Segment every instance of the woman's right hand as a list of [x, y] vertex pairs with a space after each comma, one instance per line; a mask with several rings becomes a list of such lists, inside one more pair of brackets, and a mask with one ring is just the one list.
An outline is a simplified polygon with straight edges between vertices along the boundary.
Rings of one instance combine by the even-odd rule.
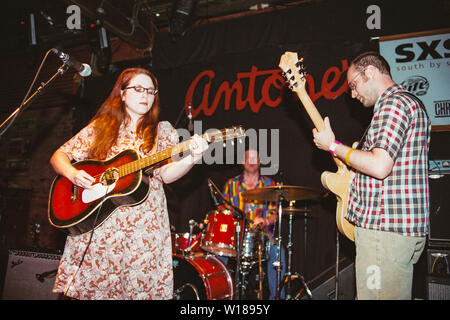
[[86, 172], [83, 170], [77, 170], [75, 167], [74, 169], [71, 173], [67, 175], [67, 178], [74, 184], [85, 189], [90, 189], [95, 181], [95, 178], [94, 178]]
[[72, 182], [75, 185], [86, 189], [90, 189], [95, 181], [93, 177], [83, 170], [78, 170], [72, 165], [70, 160], [66, 154], [59, 149], [51, 156], [50, 162], [56, 173], [62, 175]]

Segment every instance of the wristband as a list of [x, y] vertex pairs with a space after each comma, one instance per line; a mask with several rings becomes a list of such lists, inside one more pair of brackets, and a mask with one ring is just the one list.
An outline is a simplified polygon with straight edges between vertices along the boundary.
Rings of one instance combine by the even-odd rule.
[[329, 150], [329, 151], [334, 157], [335, 155], [335, 150], [337, 146], [337, 145], [342, 144], [338, 141], [336, 140], [330, 145]]
[[350, 154], [355, 150], [354, 148], [350, 148], [346, 155], [345, 161], [348, 166], [350, 166], [349, 159]]

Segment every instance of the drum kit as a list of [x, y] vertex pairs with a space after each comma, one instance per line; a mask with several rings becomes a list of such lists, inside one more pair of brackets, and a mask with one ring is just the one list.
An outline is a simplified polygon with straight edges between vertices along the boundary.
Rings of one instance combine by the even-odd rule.
[[[262, 266], [262, 262], [266, 261], [266, 254], [270, 241], [278, 245], [277, 257], [273, 265], [277, 271], [277, 279], [276, 286], [277, 290], [276, 299], [280, 299], [280, 292], [284, 286], [286, 294], [285, 299], [295, 298], [291, 291], [291, 283], [292, 279], [300, 280], [310, 299], [311, 293], [301, 275], [291, 273], [292, 257], [292, 220], [295, 215], [302, 215], [305, 219], [310, 210], [296, 208], [292, 205], [296, 201], [318, 199], [323, 196], [321, 192], [305, 187], [280, 185], [255, 189], [242, 193], [244, 201], [269, 201], [278, 203], [278, 236], [273, 239], [269, 240], [260, 227], [247, 228], [249, 221], [242, 211], [231, 204], [213, 183], [216, 195], [220, 196], [226, 203], [207, 213], [203, 224], [197, 224], [194, 220], [189, 220], [189, 233], [181, 234], [172, 234], [173, 268], [174, 274], [174, 300], [224, 300], [263, 299], [263, 284], [264, 272]], [[281, 280], [281, 220], [282, 216], [289, 218], [289, 230], [287, 248], [288, 259], [285, 277]], [[249, 294], [248, 286], [250, 272], [255, 273], [256, 265], [256, 298]], [[203, 231], [197, 235], [192, 232], [197, 225]], [[289, 206], [282, 205], [289, 201]], [[234, 263], [235, 267], [228, 267]], [[231, 263], [226, 263], [229, 259]]]

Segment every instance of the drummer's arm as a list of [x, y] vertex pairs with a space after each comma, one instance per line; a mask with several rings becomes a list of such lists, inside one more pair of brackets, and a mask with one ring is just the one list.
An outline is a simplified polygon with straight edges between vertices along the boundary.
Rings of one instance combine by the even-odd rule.
[[276, 223], [277, 222], [278, 216], [276, 213], [271, 214], [269, 217], [268, 217], [263, 220], [265, 220], [264, 222], [266, 226], [268, 226]]
[[264, 225], [262, 226], [269, 226], [275, 223], [276, 223], [278, 215], [274, 213], [273, 214], [266, 218], [258, 217], [260, 216], [255, 217], [254, 224], [257, 225], [261, 223]]

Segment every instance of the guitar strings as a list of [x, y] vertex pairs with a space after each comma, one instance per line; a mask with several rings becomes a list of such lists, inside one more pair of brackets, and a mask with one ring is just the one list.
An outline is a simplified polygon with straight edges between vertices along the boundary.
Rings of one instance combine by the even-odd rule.
[[[138, 166], [137, 163], [144, 161], [150, 157], [154, 158], [158, 158], [158, 155], [163, 154], [161, 153], [167, 152], [168, 148], [164, 150], [160, 151], [146, 158], [142, 158], [122, 165], [118, 167], [119, 171], [126, 171], [130, 168], [128, 167]], [[235, 137], [236, 136], [232, 134], [228, 134], [226, 129], [219, 130], [222, 137], [223, 135], [222, 140], [227, 140]], [[101, 174], [94, 175], [93, 178], [95, 179], [94, 183], [99, 183], [100, 179], [103, 174], [104, 173], [99, 173]], [[133, 173], [131, 172], [127, 174], [125, 174], [127, 175]], [[121, 177], [125, 176], [126, 175], [122, 175]], [[212, 142], [216, 142], [218, 141], [214, 141]], [[180, 152], [177, 153], [181, 153], [181, 150]], [[187, 142], [189, 141], [184, 141]]]

